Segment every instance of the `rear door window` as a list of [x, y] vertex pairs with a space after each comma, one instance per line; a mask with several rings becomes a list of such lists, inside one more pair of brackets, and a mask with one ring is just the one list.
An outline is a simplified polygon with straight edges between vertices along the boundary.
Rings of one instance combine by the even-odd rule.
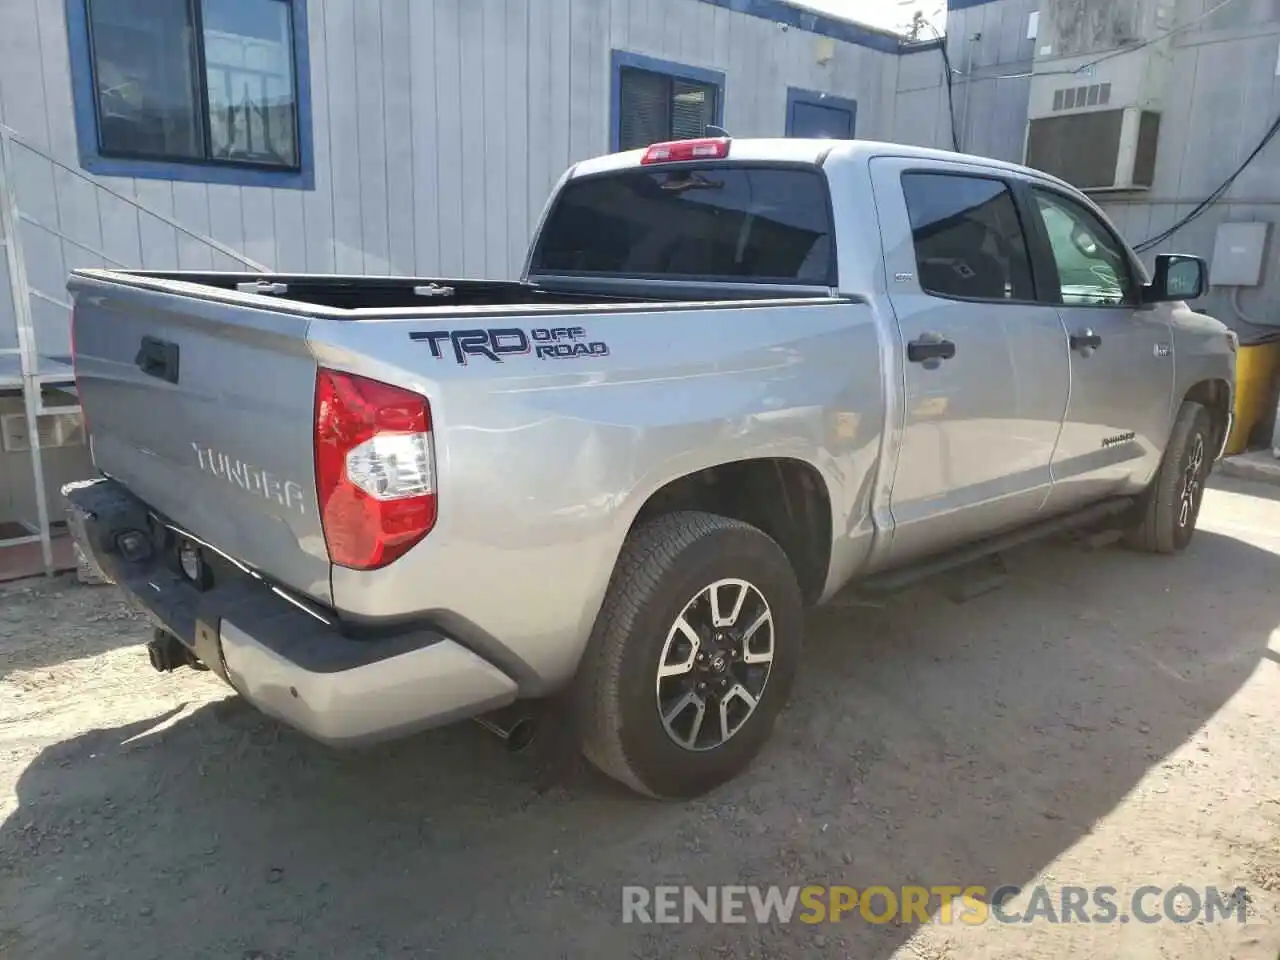
[[904, 173], [902, 183], [913, 235], [920, 286], [925, 292], [940, 296], [963, 299], [1031, 301], [1035, 298], [1028, 247], [1012, 194], [1006, 182], [995, 178], [952, 174]]
[[642, 278], [835, 285], [835, 250], [826, 180], [816, 168], [707, 165], [631, 170], [569, 181], [558, 197], [536, 244], [530, 272], [548, 274], [594, 274]]

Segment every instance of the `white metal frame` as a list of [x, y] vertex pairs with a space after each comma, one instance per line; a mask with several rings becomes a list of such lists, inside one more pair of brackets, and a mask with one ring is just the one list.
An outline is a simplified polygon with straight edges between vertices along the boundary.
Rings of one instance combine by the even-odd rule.
[[24, 224], [49, 234], [101, 260], [104, 265], [124, 268], [129, 266], [67, 235], [58, 227], [47, 225], [22, 211], [13, 174], [15, 149], [23, 149], [94, 187], [96, 204], [99, 191], [126, 203], [142, 215], [149, 216], [257, 272], [270, 273], [267, 268], [230, 247], [186, 227], [170, 217], [145, 206], [136, 199], [90, 177], [77, 168], [56, 158], [0, 123], [0, 240], [7, 262], [16, 321], [18, 348], [0, 349], [0, 358], [18, 355], [20, 377], [12, 382], [0, 377], [0, 388], [21, 387], [31, 449], [31, 462], [37, 512], [37, 530], [30, 535], [0, 540], [0, 548], [40, 542], [45, 573], [53, 574], [51, 519], [45, 491], [44, 473], [37, 421], [41, 414], [79, 412], [79, 405], [45, 406], [42, 389], [47, 385], [74, 386], [74, 372], [41, 373], [39, 347], [32, 307], [32, 296], [70, 311], [70, 302], [51, 293], [33, 289], [28, 282], [20, 231]]

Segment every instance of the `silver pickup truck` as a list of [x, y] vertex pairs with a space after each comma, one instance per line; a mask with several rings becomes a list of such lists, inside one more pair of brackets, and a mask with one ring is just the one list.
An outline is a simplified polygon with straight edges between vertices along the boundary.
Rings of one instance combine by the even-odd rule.
[[72, 275], [76, 375], [99, 479], [67, 487], [76, 529], [104, 572], [154, 617], [153, 665], [208, 668], [261, 709], [329, 744], [365, 743], [468, 717], [503, 716], [536, 701], [560, 703], [588, 759], [630, 788], [659, 798], [696, 796], [742, 771], [766, 741], [800, 664], [805, 611], [853, 582], [882, 588], [1055, 531], [1110, 525], [1140, 550], [1175, 554], [1191, 541], [1205, 481], [1231, 429], [1236, 341], [1227, 327], [1187, 307], [1207, 283], [1203, 261], [1160, 255], [1150, 275], [1095, 205], [1068, 185], [1030, 169], [969, 156], [869, 142], [707, 138], [663, 144], [575, 164], [549, 198], [521, 281], [79, 270]]

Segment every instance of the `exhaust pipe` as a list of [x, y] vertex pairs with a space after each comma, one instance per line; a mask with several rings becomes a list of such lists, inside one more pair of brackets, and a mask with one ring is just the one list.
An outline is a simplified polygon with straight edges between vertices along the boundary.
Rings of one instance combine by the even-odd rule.
[[506, 743], [508, 750], [513, 753], [522, 752], [536, 739], [538, 725], [535, 716], [524, 709], [508, 708], [472, 718], [476, 723]]
[[153, 634], [153, 639], [146, 645], [151, 666], [159, 672], [170, 672], [181, 667], [193, 665], [194, 658], [184, 645], [173, 635], [156, 628]]

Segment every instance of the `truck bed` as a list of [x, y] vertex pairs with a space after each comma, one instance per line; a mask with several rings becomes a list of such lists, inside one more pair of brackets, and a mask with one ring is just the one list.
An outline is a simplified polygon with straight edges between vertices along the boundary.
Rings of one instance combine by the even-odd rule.
[[[95, 466], [137, 496], [168, 523], [309, 599], [339, 608], [351, 605], [335, 595], [331, 561], [317, 497], [315, 430], [320, 407], [316, 380], [322, 367], [352, 372], [429, 397], [436, 446], [444, 464], [473, 491], [504, 476], [526, 453], [507, 454], [507, 468], [498, 450], [477, 454], [486, 435], [499, 441], [511, 425], [552, 414], [567, 423], [564, 443], [582, 441], [583, 411], [566, 410], [584, 377], [619, 381], [607, 397], [615, 404], [635, 389], [621, 384], [669, 375], [675, 331], [685, 329], [706, 356], [697, 364], [725, 384], [724, 331], [731, 329], [758, 349], [805, 334], [773, 319], [777, 307], [834, 304], [828, 296], [763, 298], [758, 286], [751, 300], [718, 291], [702, 300], [647, 302], [633, 295], [546, 290], [529, 282], [433, 281], [453, 293], [415, 294], [433, 282], [420, 279], [77, 270], [68, 285], [75, 301], [73, 327], [78, 387], [90, 426]], [[820, 330], [834, 321], [820, 312], [809, 315]]]
[[[332, 311], [373, 311], [439, 308], [588, 306], [681, 301], [712, 301], [758, 299], [767, 292], [760, 284], [677, 284], [638, 280], [623, 281], [599, 280], [585, 283], [567, 278], [560, 283], [384, 276], [129, 270], [84, 270], [75, 273], [162, 288], [180, 283], [183, 294], [210, 297], [226, 293], [268, 298], [285, 311], [311, 312], [304, 308], [317, 307]], [[779, 297], [805, 296], [813, 293], [792, 288], [776, 291]]]

